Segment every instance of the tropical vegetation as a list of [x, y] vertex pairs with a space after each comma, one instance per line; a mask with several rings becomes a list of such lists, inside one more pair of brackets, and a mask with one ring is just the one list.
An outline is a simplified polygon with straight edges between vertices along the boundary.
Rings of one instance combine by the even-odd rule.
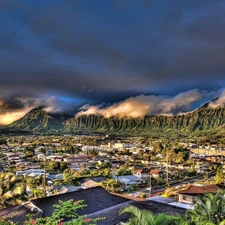
[[12, 173], [8, 173], [0, 172], [0, 208], [7, 207], [13, 205], [19, 204], [27, 200], [26, 190], [26, 186], [22, 178], [18, 177], [14, 174]]
[[190, 209], [186, 211], [184, 218], [179, 215], [169, 215], [162, 213], [154, 215], [151, 211], [144, 209], [140, 209], [134, 206], [130, 205], [126, 206], [127, 207], [121, 209], [119, 213], [120, 215], [126, 213], [131, 213], [132, 215], [126, 223], [128, 225], [225, 225], [225, 191], [220, 190], [215, 194], [208, 193], [201, 196], [197, 196], [195, 200], [194, 209]]

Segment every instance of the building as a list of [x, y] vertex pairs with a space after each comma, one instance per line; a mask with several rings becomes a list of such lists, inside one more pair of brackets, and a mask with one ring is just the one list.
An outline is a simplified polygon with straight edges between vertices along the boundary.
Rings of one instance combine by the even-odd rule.
[[164, 172], [160, 170], [151, 170], [150, 173], [153, 178], [162, 177], [164, 174]]
[[218, 191], [222, 189], [217, 185], [215, 184], [206, 185], [202, 184], [190, 184], [187, 189], [183, 190], [177, 192], [178, 196], [178, 199], [179, 203], [183, 203], [193, 205], [194, 203], [195, 198], [197, 195], [201, 195], [207, 193], [211, 193], [215, 194]]
[[99, 186], [99, 185], [101, 182], [106, 180], [106, 178], [104, 177], [93, 177], [91, 178], [85, 178], [85, 179], [81, 181], [81, 187], [84, 189], [95, 187]]
[[142, 169], [138, 169], [134, 170], [133, 175], [139, 178], [144, 180], [148, 180], [150, 176], [150, 169], [146, 168], [140, 168]]
[[73, 201], [84, 200], [84, 204], [87, 205], [85, 208], [77, 210], [78, 215], [85, 215], [89, 218], [100, 218], [104, 217], [104, 220], [99, 220], [97, 224], [100, 225], [109, 225], [122, 224], [130, 218], [130, 214], [119, 215], [119, 210], [128, 204], [139, 208], [144, 209], [150, 210], [153, 214], [163, 213], [172, 214], [180, 214], [182, 217], [186, 211], [164, 203], [149, 201], [145, 201], [132, 197], [127, 198], [118, 194], [113, 194], [108, 192], [101, 187], [96, 187], [94, 188], [84, 189], [63, 194], [55, 195], [29, 201], [23, 204], [7, 208], [0, 210], [0, 217], [9, 215], [13, 213], [12, 221], [18, 222], [18, 225], [22, 225], [27, 219], [26, 214], [33, 214], [34, 218], [45, 217], [50, 216], [54, 210], [53, 205], [59, 204], [59, 200], [65, 201], [73, 199]]
[[64, 157], [64, 161], [72, 164], [80, 163], [81, 164], [88, 163], [92, 158], [91, 156], [85, 155], [76, 155], [76, 156], [65, 158]]

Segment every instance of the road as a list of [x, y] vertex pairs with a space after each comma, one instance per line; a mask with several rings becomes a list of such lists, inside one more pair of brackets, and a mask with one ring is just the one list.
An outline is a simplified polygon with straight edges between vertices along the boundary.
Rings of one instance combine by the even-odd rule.
[[[192, 178], [188, 178], [184, 180], [180, 181], [172, 181], [168, 183], [170, 183], [170, 187], [173, 187], [184, 184], [193, 183], [199, 180], [202, 180], [204, 177], [204, 175], [198, 175], [200, 176], [196, 176]], [[151, 194], [154, 194], [158, 192], [164, 192], [166, 188], [165, 186], [158, 186], [156, 187], [152, 187], [151, 190]], [[141, 188], [140, 191], [145, 192], [147, 195], [149, 192], [149, 188], [147, 191], [146, 188]], [[215, 172], [212, 172], [208, 174], [208, 176], [209, 178], [215, 176]]]

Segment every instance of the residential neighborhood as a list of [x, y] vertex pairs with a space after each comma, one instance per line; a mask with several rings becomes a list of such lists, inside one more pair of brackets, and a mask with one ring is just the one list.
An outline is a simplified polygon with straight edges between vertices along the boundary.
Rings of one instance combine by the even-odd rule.
[[[150, 201], [156, 204], [166, 204], [169, 206], [175, 206], [183, 210], [193, 207], [195, 196], [206, 193], [211, 193], [215, 194], [218, 190], [223, 190], [224, 177], [222, 172], [224, 168], [223, 159], [223, 155], [224, 147], [208, 147], [206, 154], [200, 154], [199, 150], [207, 147], [191, 143], [175, 143], [167, 148], [163, 148], [161, 143], [157, 140], [145, 140], [142, 138], [128, 138], [117, 140], [109, 139], [105, 137], [93, 136], [63, 136], [59, 137], [43, 136], [30, 136], [26, 137], [20, 136], [6, 138], [2, 139], [0, 147], [1, 151], [1, 167], [2, 173], [9, 173], [17, 179], [23, 180], [27, 197], [27, 201], [31, 201], [48, 196], [55, 196], [78, 192], [89, 189], [100, 187], [110, 193], [118, 194], [127, 201]], [[2, 204], [0, 212], [5, 212], [6, 205]], [[193, 179], [192, 184], [188, 180]], [[99, 191], [98, 197], [102, 196]], [[6, 198], [6, 202], [11, 200]]]

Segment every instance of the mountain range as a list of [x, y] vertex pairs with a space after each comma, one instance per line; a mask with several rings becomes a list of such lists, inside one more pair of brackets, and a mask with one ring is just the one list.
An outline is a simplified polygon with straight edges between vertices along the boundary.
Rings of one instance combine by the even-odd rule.
[[6, 127], [8, 129], [33, 132], [48, 132], [53, 131], [67, 133], [97, 133], [125, 135], [179, 135], [191, 135], [218, 134], [225, 134], [225, 107], [223, 106], [213, 108], [209, 106], [210, 102], [192, 112], [175, 116], [166, 116], [160, 115], [146, 116], [143, 118], [132, 118], [122, 117], [124, 118], [114, 117], [106, 118], [100, 115], [83, 115], [79, 117], [76, 117], [62, 113], [58, 114], [47, 113], [44, 109], [44, 107], [37, 107], [33, 109], [20, 119], [12, 123]]

